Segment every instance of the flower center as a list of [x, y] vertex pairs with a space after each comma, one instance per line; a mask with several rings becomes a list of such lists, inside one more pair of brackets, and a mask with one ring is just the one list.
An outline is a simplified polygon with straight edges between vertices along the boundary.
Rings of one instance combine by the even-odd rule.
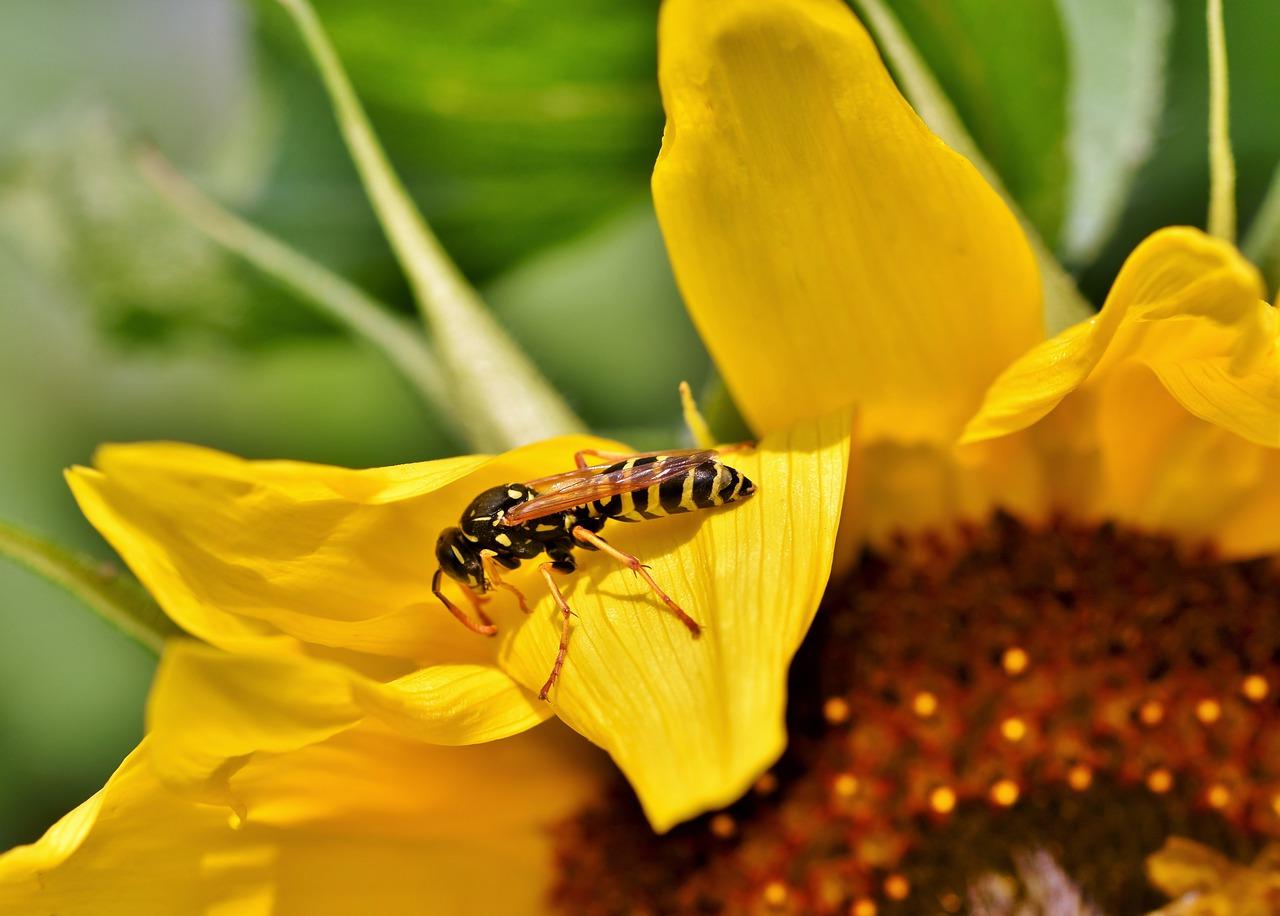
[[789, 749], [741, 802], [657, 837], [652, 834], [629, 791], [620, 783], [603, 802], [555, 828], [559, 873], [552, 897], [570, 912], [827, 912], [856, 915], [963, 911], [993, 872], [1015, 876], [1060, 866], [1103, 911], [1142, 912], [1162, 902], [1147, 886], [1141, 863], [1171, 834], [1185, 835], [1245, 858], [1261, 837], [1280, 836], [1280, 568], [1274, 559], [1224, 563], [1207, 548], [1189, 551], [1168, 540], [1112, 527], [1059, 522], [1035, 529], [1002, 515], [981, 529], [964, 529], [953, 544], [936, 537], [903, 538], [885, 552], [865, 554], [853, 575], [832, 586], [793, 667], [788, 711]]

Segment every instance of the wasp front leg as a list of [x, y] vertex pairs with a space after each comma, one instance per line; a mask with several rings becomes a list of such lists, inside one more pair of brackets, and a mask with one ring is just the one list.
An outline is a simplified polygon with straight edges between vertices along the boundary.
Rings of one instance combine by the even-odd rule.
[[527, 615], [532, 612], [523, 593], [514, 586], [504, 581], [498, 572], [499, 566], [498, 562], [492, 557], [485, 557], [483, 562], [487, 579], [494, 587], [501, 588], [514, 594], [522, 611]]
[[702, 627], [679, 606], [657, 583], [650, 574], [647, 567], [635, 556], [619, 550], [611, 545], [597, 534], [580, 525], [571, 530], [574, 537], [585, 545], [589, 545], [610, 555], [646, 581], [650, 588], [689, 630], [694, 638], [698, 638], [701, 634]]
[[482, 599], [471, 590], [464, 585], [460, 586], [471, 604], [478, 620], [472, 618], [450, 601], [443, 593], [440, 588], [442, 570], [438, 569], [432, 578], [432, 592], [455, 618], [471, 631], [483, 636], [494, 636], [499, 629], [484, 612], [482, 608]]

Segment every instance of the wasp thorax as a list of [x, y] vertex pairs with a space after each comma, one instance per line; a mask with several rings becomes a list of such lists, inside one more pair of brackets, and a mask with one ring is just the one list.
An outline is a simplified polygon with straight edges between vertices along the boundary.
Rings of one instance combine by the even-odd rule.
[[463, 513], [460, 523], [463, 536], [475, 547], [501, 556], [528, 559], [537, 555], [542, 549], [542, 544], [532, 542], [523, 528], [503, 524], [506, 514], [515, 507], [531, 499], [537, 494], [525, 484], [512, 483], [497, 486], [484, 491], [474, 499]]

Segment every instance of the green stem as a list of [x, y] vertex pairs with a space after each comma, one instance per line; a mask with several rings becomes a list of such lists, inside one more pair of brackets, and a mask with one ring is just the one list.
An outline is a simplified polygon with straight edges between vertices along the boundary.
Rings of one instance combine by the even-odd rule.
[[1213, 235], [1234, 244], [1236, 238], [1235, 167], [1229, 133], [1229, 85], [1227, 53], [1223, 22], [1222, 0], [1208, 0], [1207, 5], [1210, 81], [1209, 146], [1210, 172], [1210, 198], [1207, 230]]
[[904, 92], [923, 120], [948, 146], [971, 162], [1002, 197], [1019, 222], [1040, 269], [1047, 331], [1051, 335], [1094, 314], [1095, 310], [1079, 292], [1073, 280], [1045, 244], [1037, 231], [1020, 209], [989, 162], [984, 157], [948, 98], [883, 0], [854, 0], [897, 76]]
[[425, 340], [412, 326], [352, 284], [218, 205], [183, 177], [155, 149], [145, 147], [137, 156], [138, 167], [146, 179], [173, 207], [212, 240], [300, 294], [307, 303], [380, 351], [414, 388], [423, 400], [451, 421], [451, 403], [441, 371]]
[[136, 582], [105, 564], [67, 550], [7, 524], [0, 523], [0, 556], [5, 556], [71, 593], [120, 630], [157, 655], [162, 651], [166, 639], [186, 634], [167, 617], [150, 596]]
[[553, 435], [581, 431], [581, 422], [485, 308], [479, 297], [447, 255], [410, 198], [383, 151], [350, 82], [311, 5], [305, 0], [278, 0], [294, 20], [328, 90], [343, 135], [375, 211], [410, 282], [420, 310], [451, 379], [460, 417], [474, 445], [486, 449], [502, 449]]

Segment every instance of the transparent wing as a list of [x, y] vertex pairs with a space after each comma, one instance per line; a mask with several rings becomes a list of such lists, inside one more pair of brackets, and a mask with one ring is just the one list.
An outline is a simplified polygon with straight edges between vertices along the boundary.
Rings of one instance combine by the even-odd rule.
[[657, 458], [663, 459], [633, 467], [607, 471], [621, 462], [578, 469], [526, 482], [539, 495], [510, 511], [503, 521], [504, 525], [512, 526], [624, 493], [643, 489], [681, 475], [708, 460], [717, 458], [719, 453], [711, 449], [694, 449], [636, 454], [623, 460]]

